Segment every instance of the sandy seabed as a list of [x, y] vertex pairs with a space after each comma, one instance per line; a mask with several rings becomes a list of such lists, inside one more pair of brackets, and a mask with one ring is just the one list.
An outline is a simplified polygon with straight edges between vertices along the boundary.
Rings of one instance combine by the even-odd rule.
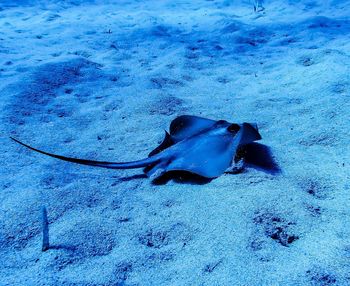
[[[43, 2], [2, 0], [0, 4], [0, 161], [0, 285], [307, 285], [350, 285], [350, 159], [349, 136], [350, 110], [350, 1], [264, 1], [264, 11], [254, 12], [252, 1], [51, 1]], [[206, 184], [193, 184], [170, 181], [162, 185], [155, 185], [142, 175], [142, 170], [108, 170], [71, 164], [46, 157], [30, 151], [9, 140], [13, 136], [42, 149], [60, 154], [98, 160], [129, 161], [143, 158], [160, 142], [171, 121], [182, 113], [235, 122], [257, 122], [263, 139], [261, 143], [269, 147], [281, 171], [277, 174], [247, 167], [238, 175], [224, 175]], [[43, 204], [48, 208], [51, 249], [41, 253], [41, 232], [40, 209]]]

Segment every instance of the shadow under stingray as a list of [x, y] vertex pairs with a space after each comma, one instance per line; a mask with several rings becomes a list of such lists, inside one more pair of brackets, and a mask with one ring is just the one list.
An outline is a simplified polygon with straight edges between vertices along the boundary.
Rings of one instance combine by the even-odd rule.
[[268, 146], [262, 144], [256, 143], [251, 143], [242, 147], [243, 156], [246, 166], [252, 168], [260, 170], [270, 174], [275, 175], [281, 173], [281, 169], [273, 157], [271, 150]]
[[120, 182], [125, 182], [137, 179], [143, 179], [147, 178], [147, 175], [145, 174], [135, 174], [137, 175], [128, 176], [117, 178], [117, 181]]
[[[238, 152], [236, 160], [244, 159], [244, 168], [252, 168], [274, 175], [280, 174], [281, 170], [277, 163], [274, 159], [271, 150], [268, 146], [262, 144], [256, 143], [251, 143], [241, 147]], [[199, 185], [203, 185], [211, 182], [214, 178], [206, 178], [196, 174], [186, 171], [169, 171], [163, 175], [152, 182], [153, 184], [158, 185], [163, 185], [167, 183], [172, 180], [177, 183], [184, 184]], [[122, 182], [129, 181], [136, 179], [140, 179], [147, 178], [147, 174], [139, 174], [120, 178], [117, 180]]]
[[186, 171], [169, 171], [155, 180], [151, 182], [156, 185], [161, 185], [165, 184], [171, 180], [177, 183], [183, 184], [202, 185], [206, 184], [212, 181], [214, 179], [210, 178], [206, 178], [202, 176]]

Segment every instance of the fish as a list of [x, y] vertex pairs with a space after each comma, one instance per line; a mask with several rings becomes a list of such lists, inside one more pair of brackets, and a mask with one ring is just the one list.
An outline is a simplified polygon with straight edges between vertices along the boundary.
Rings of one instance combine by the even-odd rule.
[[153, 181], [155, 181], [167, 173], [181, 171], [190, 173], [208, 179], [214, 179], [225, 173], [234, 173], [237, 166], [237, 159], [240, 148], [255, 141], [262, 139], [258, 129], [257, 124], [244, 122], [240, 124], [235, 123], [231, 123], [225, 120], [214, 120], [191, 115], [183, 115], [174, 119], [170, 125], [169, 132], [165, 130], [165, 137], [161, 144], [149, 153], [148, 157], [140, 160], [127, 162], [121, 162], [99, 161], [69, 157], [48, 152], [37, 149], [20, 141], [17, 138], [9, 137], [14, 141], [25, 147], [42, 154], [61, 160], [84, 165], [113, 169], [126, 169], [143, 168], [144, 173]]

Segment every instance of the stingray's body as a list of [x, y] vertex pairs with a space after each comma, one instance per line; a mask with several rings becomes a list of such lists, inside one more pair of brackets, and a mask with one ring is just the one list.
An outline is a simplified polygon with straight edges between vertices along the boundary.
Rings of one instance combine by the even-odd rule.
[[185, 171], [210, 179], [220, 176], [231, 167], [239, 147], [257, 140], [262, 139], [255, 124], [246, 123], [240, 124], [232, 124], [224, 120], [216, 121], [199, 117], [186, 115], [178, 117], [171, 122], [169, 134], [167, 131], [164, 141], [154, 150], [150, 153], [148, 158], [133, 162], [119, 163], [78, 159], [63, 156], [49, 153], [31, 147], [15, 139], [11, 138], [21, 144], [33, 150], [52, 157], [67, 161], [81, 164], [114, 169], [120, 169], [143, 168], [146, 174], [153, 179], [155, 179], [171, 171]]

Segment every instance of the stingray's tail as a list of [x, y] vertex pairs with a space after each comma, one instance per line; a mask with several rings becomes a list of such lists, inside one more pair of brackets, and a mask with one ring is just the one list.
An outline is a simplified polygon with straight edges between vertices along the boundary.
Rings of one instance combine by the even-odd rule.
[[10, 137], [11, 139], [20, 144], [32, 150], [48, 156], [56, 158], [62, 160], [75, 163], [80, 164], [99, 167], [105, 168], [116, 169], [125, 169], [140, 168], [149, 166], [155, 164], [159, 161], [159, 156], [155, 156], [151, 157], [141, 160], [130, 162], [121, 163], [113, 162], [97, 161], [81, 159], [67, 157], [46, 152], [36, 149], [26, 144], [25, 144], [14, 138]]

